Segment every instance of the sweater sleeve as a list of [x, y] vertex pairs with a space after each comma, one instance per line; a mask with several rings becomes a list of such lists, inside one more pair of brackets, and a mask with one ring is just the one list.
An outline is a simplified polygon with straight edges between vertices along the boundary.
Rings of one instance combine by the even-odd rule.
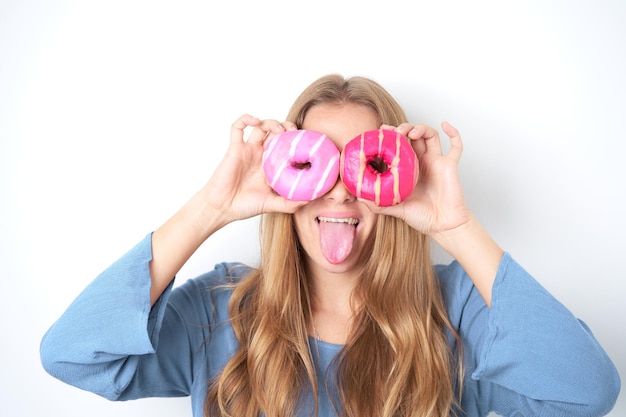
[[493, 287], [491, 310], [487, 307], [469, 278], [457, 262], [438, 269], [451, 320], [457, 328], [463, 343], [463, 359], [466, 372], [462, 402], [463, 410], [469, 415], [483, 416], [492, 411], [504, 416], [547, 416], [554, 417], [601, 416], [607, 414], [615, 404], [620, 388], [620, 379], [615, 367], [588, 327], [550, 294], [506, 253], [501, 262]]
[[206, 293], [214, 279], [227, 275], [225, 264], [200, 278], [189, 281], [172, 291], [173, 281], [154, 305], [150, 304], [150, 280], [149, 265], [152, 255], [150, 234], [94, 280], [74, 301], [43, 337], [40, 348], [42, 364], [48, 373], [64, 382], [95, 393], [111, 400], [124, 400], [145, 397], [188, 396], [196, 373], [202, 366], [206, 368], [207, 355], [205, 351], [216, 311], [212, 303], [214, 299]]

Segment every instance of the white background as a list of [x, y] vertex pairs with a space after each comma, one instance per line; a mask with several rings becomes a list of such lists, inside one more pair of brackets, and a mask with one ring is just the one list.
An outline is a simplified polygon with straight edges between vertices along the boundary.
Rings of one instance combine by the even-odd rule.
[[[306, 85], [327, 72], [369, 76], [382, 83], [406, 108], [411, 120], [436, 125], [447, 119], [461, 130], [466, 148], [460, 170], [471, 207], [498, 242], [591, 328], [619, 368], [622, 378], [626, 373], [626, 275], [624, 271], [626, 223], [625, 113], [626, 109], [626, 3], [620, 0], [416, 1], [319, 1], [302, 3], [285, 1], [86, 1], [0, 0], [0, 273], [2, 297], [0, 304], [0, 416], [190, 416], [188, 399], [154, 399], [115, 404], [52, 379], [42, 370], [37, 349], [42, 335], [84, 286], [141, 238], [162, 223], [206, 181], [225, 150], [231, 122], [244, 112], [263, 118], [283, 119], [292, 101]], [[255, 261], [258, 248], [256, 219], [229, 226], [206, 243], [179, 275], [179, 283], [225, 260]], [[626, 399], [623, 393], [611, 416], [626, 416]]]

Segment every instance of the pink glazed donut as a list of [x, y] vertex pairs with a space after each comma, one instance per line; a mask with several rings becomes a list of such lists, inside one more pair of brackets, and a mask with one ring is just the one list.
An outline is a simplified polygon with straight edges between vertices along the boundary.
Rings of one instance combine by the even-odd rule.
[[415, 153], [408, 139], [394, 131], [381, 129], [365, 132], [348, 142], [341, 153], [340, 172], [341, 178], [349, 192], [358, 197], [373, 201], [379, 206], [390, 206], [400, 203], [413, 192], [418, 176], [418, 161]]
[[332, 188], [338, 179], [339, 169], [339, 151], [335, 145], [325, 134], [310, 130], [295, 130], [284, 132], [274, 136], [265, 143], [262, 164], [267, 181], [276, 192], [287, 199], [297, 201], [309, 201], [320, 197]]

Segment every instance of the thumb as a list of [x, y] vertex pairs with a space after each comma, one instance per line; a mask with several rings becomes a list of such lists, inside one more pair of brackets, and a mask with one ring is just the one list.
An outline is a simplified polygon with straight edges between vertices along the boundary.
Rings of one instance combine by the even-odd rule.
[[406, 205], [402, 203], [404, 203], [404, 201], [394, 205], [388, 206], [380, 206], [376, 205], [373, 201], [364, 199], [362, 198], [358, 198], [359, 201], [366, 205], [366, 206], [372, 213], [377, 214], [390, 216], [405, 220], [405, 213]]
[[308, 203], [308, 201], [295, 201], [289, 200], [279, 195], [273, 195], [268, 201], [264, 208], [263, 212], [266, 213], [278, 212], [281, 213], [288, 213], [293, 214], [301, 207]]

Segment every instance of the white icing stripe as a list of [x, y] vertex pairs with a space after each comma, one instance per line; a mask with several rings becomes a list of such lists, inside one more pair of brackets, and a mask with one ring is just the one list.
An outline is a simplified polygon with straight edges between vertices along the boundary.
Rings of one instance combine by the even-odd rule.
[[394, 199], [393, 201], [395, 205], [401, 201], [399, 186], [400, 186], [399, 182], [400, 182], [398, 166], [399, 166], [400, 160], [401, 141], [402, 139], [399, 133], [396, 136], [396, 152], [392, 166], [393, 181]]
[[304, 170], [299, 170], [298, 174], [296, 178], [293, 183], [287, 198], [290, 200], [294, 199], [293, 198], [293, 195], [295, 192]]
[[[381, 185], [381, 173], [377, 173], [376, 175], [374, 187], [375, 199], [375, 204], [379, 206], [381, 202], [381, 197], [382, 192]], [[379, 139], [378, 157], [384, 160], [383, 156], [384, 134], [384, 130], [381, 128], [379, 131], [378, 139]]]
[[278, 141], [278, 136], [280, 135], [276, 135], [271, 138], [269, 142], [267, 143], [266, 148], [263, 154], [263, 163], [264, 165], [266, 159], [269, 158], [269, 157], [272, 152]]
[[277, 171], [275, 173], [273, 178], [271, 182], [271, 186], [274, 187], [277, 181], [279, 180], [282, 173], [284, 169], [288, 166], [290, 162], [287, 160], [285, 160], [281, 165]]
[[381, 176], [379, 173], [375, 178], [374, 190], [375, 196], [375, 203], [376, 205], [380, 206], [381, 200]]
[[305, 132], [304, 130], [301, 130], [292, 141], [289, 153], [290, 158], [292, 158], [295, 156], [296, 150], [297, 147]]
[[325, 169], [322, 177], [318, 183], [313, 193], [312, 198], [312, 199], [316, 199], [324, 186], [325, 183], [333, 167], [337, 163], [338, 155], [335, 155], [329, 162], [326, 168]]
[[325, 134], [324, 136], [323, 134], [314, 145], [311, 149], [309, 153], [309, 158], [312, 158], [315, 153], [321, 146], [324, 142], [326, 138]]
[[359, 171], [356, 190], [356, 197], [361, 197], [361, 193], [362, 185], [366, 164], [366, 159], [364, 149], [364, 138], [365, 136], [363, 132], [360, 139], [359, 160]]

